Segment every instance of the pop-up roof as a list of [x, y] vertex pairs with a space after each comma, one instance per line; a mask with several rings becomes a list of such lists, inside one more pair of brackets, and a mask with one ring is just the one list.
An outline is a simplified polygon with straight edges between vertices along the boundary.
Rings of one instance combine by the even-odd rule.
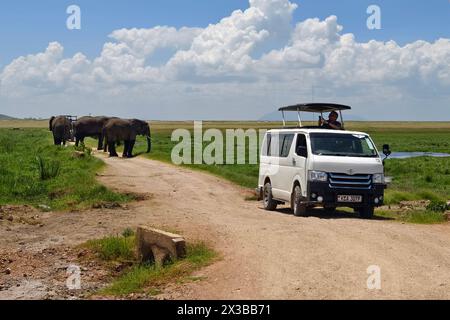
[[279, 111], [281, 111], [283, 116], [283, 123], [286, 127], [285, 112], [297, 112], [298, 116], [299, 126], [302, 127], [302, 123], [300, 115], [300, 112], [304, 112], [317, 113], [321, 114], [323, 117], [323, 113], [326, 113], [335, 111], [340, 113], [342, 123], [343, 127], [344, 125], [342, 114], [342, 111], [347, 110], [351, 110], [350, 106], [343, 105], [330, 103], [311, 103], [307, 104], [299, 104], [280, 108]]
[[307, 104], [301, 104], [280, 108], [279, 111], [287, 111], [304, 112], [323, 113], [335, 111], [351, 110], [351, 107], [349, 106], [342, 105], [338, 104], [324, 103], [311, 103]]

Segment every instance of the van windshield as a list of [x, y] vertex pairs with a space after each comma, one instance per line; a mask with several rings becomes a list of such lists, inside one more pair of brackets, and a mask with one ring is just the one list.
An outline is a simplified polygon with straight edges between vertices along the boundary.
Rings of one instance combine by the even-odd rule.
[[362, 157], [378, 157], [378, 154], [372, 141], [367, 135], [341, 134], [321, 133], [312, 133], [310, 135], [312, 151], [314, 155], [331, 156]]

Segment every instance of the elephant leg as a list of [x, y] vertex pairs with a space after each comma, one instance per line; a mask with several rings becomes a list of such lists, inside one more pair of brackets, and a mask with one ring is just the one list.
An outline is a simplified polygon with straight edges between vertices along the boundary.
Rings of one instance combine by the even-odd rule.
[[80, 141], [79, 137], [76, 137], [75, 142], [75, 146], [78, 147], [79, 147], [79, 143]]
[[54, 136], [54, 145], [58, 145], [58, 140], [56, 136]]
[[104, 139], [102, 135], [101, 135], [97, 138], [99, 139], [98, 144], [98, 148], [96, 149], [101, 150], [103, 149], [103, 139]]
[[129, 157], [127, 158], [132, 158], [133, 156], [133, 150], [136, 142], [137, 141], [133, 140], [129, 142], [129, 146], [127, 156]]
[[111, 158], [112, 157], [118, 157], [118, 154], [117, 154], [115, 146], [115, 142], [109, 142], [108, 146]]
[[126, 158], [128, 154], [128, 151], [130, 143], [128, 140], [125, 140], [124, 143], [124, 147], [123, 156], [122, 154], [123, 158]]

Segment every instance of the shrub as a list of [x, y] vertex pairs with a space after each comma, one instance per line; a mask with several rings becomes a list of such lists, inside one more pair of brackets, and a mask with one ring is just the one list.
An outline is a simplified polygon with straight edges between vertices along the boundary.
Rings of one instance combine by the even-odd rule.
[[436, 212], [440, 212], [442, 213], [449, 209], [449, 207], [446, 202], [440, 201], [432, 201], [427, 207], [426, 209], [429, 211]]

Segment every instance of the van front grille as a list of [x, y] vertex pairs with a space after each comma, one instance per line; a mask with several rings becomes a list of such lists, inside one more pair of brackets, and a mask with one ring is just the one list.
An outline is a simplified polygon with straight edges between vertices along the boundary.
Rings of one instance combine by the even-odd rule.
[[341, 189], [353, 189], [370, 190], [372, 187], [372, 175], [356, 175], [338, 174], [330, 173], [330, 188]]

